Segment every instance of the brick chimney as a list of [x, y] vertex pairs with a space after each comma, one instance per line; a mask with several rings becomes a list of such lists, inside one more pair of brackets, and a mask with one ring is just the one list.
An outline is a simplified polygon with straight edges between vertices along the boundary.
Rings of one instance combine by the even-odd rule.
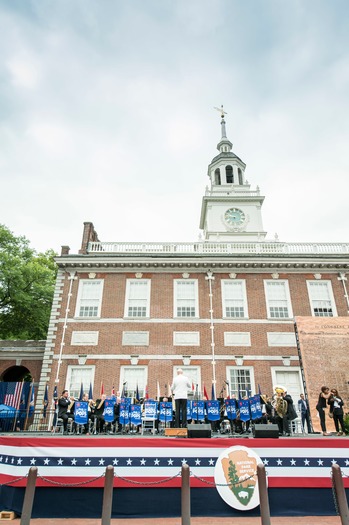
[[70, 247], [66, 245], [62, 245], [64, 246], [61, 246], [61, 256], [68, 255], [69, 255]]
[[92, 222], [84, 222], [84, 226], [82, 240], [81, 249], [79, 250], [79, 254], [87, 254], [87, 250], [89, 242], [99, 242], [99, 240], [98, 235], [94, 228], [94, 226]]

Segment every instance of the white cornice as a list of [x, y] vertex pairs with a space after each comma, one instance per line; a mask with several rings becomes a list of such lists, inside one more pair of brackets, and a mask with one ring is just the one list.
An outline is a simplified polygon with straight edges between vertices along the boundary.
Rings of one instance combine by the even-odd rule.
[[[161, 354], [157, 355], [149, 354], [137, 354], [139, 360], [151, 361], [158, 360], [169, 360], [174, 361], [178, 360], [182, 361], [184, 355], [180, 354], [171, 354], [167, 355]], [[130, 354], [126, 351], [125, 354], [87, 354], [87, 360], [130, 360]], [[244, 361], [282, 361], [284, 355], [257, 355], [241, 354], [241, 350], [239, 350], [239, 354], [243, 355]], [[212, 361], [212, 354], [196, 354], [191, 353], [191, 360]], [[223, 354], [215, 355], [215, 359], [219, 361], [234, 361], [236, 352], [229, 354]], [[62, 356], [62, 360], [78, 360], [79, 354], [66, 354]], [[298, 355], [288, 356], [291, 361], [298, 361]], [[55, 355], [52, 359], [58, 360], [59, 356]]]

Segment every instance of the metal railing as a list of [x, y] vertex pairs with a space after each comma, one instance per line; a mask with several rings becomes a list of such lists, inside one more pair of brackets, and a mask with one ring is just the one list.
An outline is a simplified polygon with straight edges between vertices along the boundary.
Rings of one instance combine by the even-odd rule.
[[128, 242], [89, 242], [87, 252], [91, 254], [111, 253], [125, 255], [130, 254], [137, 255], [152, 254], [175, 255], [205, 255], [209, 254], [222, 255], [255, 255], [310, 256], [321, 256], [328, 255], [336, 256], [349, 254], [349, 243], [293, 243], [271, 242], [241, 242], [237, 243], [225, 242], [211, 242], [177, 243], [162, 242], [156, 243]]
[[[341, 470], [337, 464], [332, 465], [332, 477], [334, 504], [337, 513], [340, 517], [342, 525], [349, 525], [349, 512]], [[30, 525], [32, 511], [34, 500], [37, 478], [47, 481], [49, 480], [39, 475], [37, 467], [31, 467], [28, 472], [25, 492], [21, 515], [21, 520], [20, 525]], [[104, 482], [103, 497], [101, 516], [101, 525], [111, 525], [112, 508], [114, 493], [114, 480], [115, 476], [114, 467], [110, 465], [105, 468], [105, 473], [100, 476], [105, 478]], [[188, 465], [184, 463], [179, 474], [181, 477], [181, 525], [190, 525], [191, 521], [191, 506], [190, 477], [192, 473]], [[260, 463], [257, 467], [258, 489], [259, 493], [261, 525], [271, 525], [267, 480], [267, 476], [264, 464]], [[57, 483], [61, 486], [70, 486], [63, 483]], [[231, 486], [230, 483], [225, 486]]]
[[46, 415], [44, 415], [43, 409], [37, 409], [33, 411], [21, 410], [17, 410], [13, 409], [13, 411], [0, 412], [0, 432], [4, 433], [9, 432], [23, 432], [21, 431], [30, 432], [46, 432], [51, 431], [55, 415], [55, 411], [51, 409], [46, 409]]

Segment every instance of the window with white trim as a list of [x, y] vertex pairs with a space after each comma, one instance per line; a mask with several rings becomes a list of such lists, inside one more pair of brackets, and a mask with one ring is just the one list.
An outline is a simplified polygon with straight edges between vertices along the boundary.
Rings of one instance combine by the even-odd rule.
[[255, 391], [253, 367], [245, 367], [240, 366], [236, 367], [229, 367], [229, 378], [230, 388], [231, 394], [235, 394], [237, 398], [247, 396], [251, 396]]
[[[191, 398], [195, 397], [195, 395], [200, 396], [201, 392], [201, 382], [200, 367], [196, 366], [174, 366], [174, 377], [177, 377], [177, 369], [182, 369], [183, 373], [189, 380], [191, 387], [188, 391], [188, 397]], [[208, 392], [210, 396], [212, 392]]]
[[289, 290], [288, 281], [284, 280], [265, 280], [264, 282], [266, 299], [267, 306], [268, 318], [290, 318], [293, 316], [290, 296]]
[[245, 280], [221, 280], [222, 292], [222, 303], [223, 317], [230, 318], [248, 318], [247, 302], [246, 289], [246, 285]]
[[324, 317], [330, 317], [337, 316], [337, 313], [334, 298], [331, 281], [307, 281], [308, 292], [312, 313], [313, 316]]
[[91, 385], [93, 388], [95, 370], [95, 366], [88, 366], [68, 365], [67, 371], [66, 388], [68, 390], [71, 397], [78, 398], [81, 390], [81, 384], [84, 392], [88, 394]]
[[79, 281], [79, 287], [76, 308], [75, 317], [100, 317], [103, 289], [103, 280], [85, 280], [83, 279]]
[[174, 280], [174, 317], [184, 317], [189, 318], [198, 317], [198, 280], [183, 279], [181, 280]]
[[[124, 393], [128, 397], [136, 397], [137, 386], [138, 388], [139, 397], [144, 398], [145, 396], [145, 392], [147, 384], [147, 368], [139, 366], [122, 366], [120, 370], [121, 383], [120, 388], [120, 394], [124, 389]], [[150, 397], [155, 397], [154, 393], [150, 393]]]
[[124, 315], [125, 317], [140, 318], [145, 318], [150, 316], [150, 279], [128, 279], [126, 289], [125, 310]]

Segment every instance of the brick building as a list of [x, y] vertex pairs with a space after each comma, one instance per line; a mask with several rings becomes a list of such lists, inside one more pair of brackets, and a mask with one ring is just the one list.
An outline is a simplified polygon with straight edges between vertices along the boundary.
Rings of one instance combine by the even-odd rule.
[[39, 382], [44, 354], [46, 341], [44, 340], [0, 340], [0, 381], [11, 382], [15, 382], [24, 380], [29, 381], [33, 381], [36, 385]]
[[[267, 241], [262, 222], [263, 197], [258, 187], [252, 190], [245, 177], [245, 164], [232, 151], [232, 143], [227, 139], [224, 117], [222, 113], [221, 139], [217, 147], [219, 152], [208, 167], [209, 184], [203, 197], [200, 224], [203, 239], [198, 242], [137, 243], [101, 242], [92, 223], [84, 223], [81, 250], [73, 255], [65, 245], [57, 261], [59, 269], [40, 382], [38, 401], [42, 399], [45, 383], [49, 382], [51, 392], [56, 383], [59, 390], [66, 388], [77, 395], [82, 381], [86, 391], [92, 383], [95, 399], [99, 394], [102, 381], [106, 393], [126, 387], [133, 396], [137, 386], [142, 396], [147, 386], [150, 397], [156, 397], [159, 385], [161, 395], [165, 394], [176, 369], [181, 366], [201, 395], [204, 386], [210, 394], [213, 383], [218, 397], [228, 381], [232, 393], [260, 390], [271, 393], [275, 384], [280, 383], [297, 399], [304, 386], [295, 334], [294, 317], [347, 317], [349, 308], [345, 276], [349, 267], [349, 243], [284, 243], [277, 240]], [[343, 392], [344, 385], [336, 385]]]

